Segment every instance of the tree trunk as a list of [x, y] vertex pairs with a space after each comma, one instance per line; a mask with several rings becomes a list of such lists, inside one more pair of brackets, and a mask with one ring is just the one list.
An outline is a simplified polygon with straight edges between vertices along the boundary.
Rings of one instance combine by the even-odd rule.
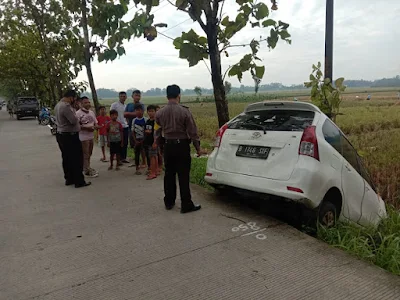
[[208, 20], [207, 25], [207, 34], [210, 60], [212, 77], [212, 81], [214, 92], [215, 101], [218, 119], [219, 127], [221, 127], [229, 121], [229, 117], [228, 102], [227, 102], [223, 79], [221, 72], [221, 58], [218, 46], [217, 37], [217, 31], [216, 20]]
[[88, 30], [87, 13], [87, 9], [86, 0], [81, 0], [82, 20], [81, 27], [82, 25], [84, 36], [84, 45], [85, 61], [85, 65], [87, 72], [88, 79], [91, 90], [93, 102], [95, 107], [96, 115], [100, 114], [99, 113], [99, 108], [100, 104], [99, 103], [95, 86], [92, 71], [91, 64], [91, 60], [90, 47]]

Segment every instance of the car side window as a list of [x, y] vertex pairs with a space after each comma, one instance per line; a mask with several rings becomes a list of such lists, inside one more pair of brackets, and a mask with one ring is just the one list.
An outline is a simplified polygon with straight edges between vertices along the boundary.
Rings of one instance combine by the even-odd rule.
[[346, 159], [348, 163], [352, 165], [352, 166], [361, 176], [361, 173], [358, 159], [358, 155], [356, 151], [347, 139], [342, 135], [341, 136], [342, 152], [342, 156]]
[[341, 135], [339, 130], [328, 118], [324, 123], [322, 129], [323, 134], [326, 141], [335, 149], [340, 153], [342, 153], [341, 139]]

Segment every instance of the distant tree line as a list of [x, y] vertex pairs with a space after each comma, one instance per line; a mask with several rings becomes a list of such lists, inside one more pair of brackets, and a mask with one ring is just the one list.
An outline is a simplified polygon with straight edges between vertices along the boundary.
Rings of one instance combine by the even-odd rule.
[[[371, 81], [365, 80], [345, 80], [344, 85], [350, 88], [369, 87], [399, 87], [400, 90], [400, 74], [392, 78], [384, 78]], [[270, 83], [268, 84], [260, 85], [258, 92], [278, 91], [303, 90], [306, 89], [303, 84], [287, 86], [281, 83]], [[96, 90], [99, 98], [113, 98], [117, 97], [119, 91], [113, 89], [101, 88]], [[145, 91], [141, 91], [143, 96], [165, 96], [166, 92], [165, 88], [152, 88]], [[250, 92], [254, 92], [254, 86], [246, 86], [242, 84], [238, 87], [231, 87], [230, 93]], [[199, 89], [201, 87], [195, 87], [192, 89], [186, 89], [181, 92], [185, 95], [198, 95]], [[213, 94], [213, 89], [209, 88], [201, 88], [201, 95], [208, 95]], [[130, 97], [133, 91], [137, 88], [131, 88], [126, 91]], [[84, 93], [88, 96], [91, 96], [90, 93]]]

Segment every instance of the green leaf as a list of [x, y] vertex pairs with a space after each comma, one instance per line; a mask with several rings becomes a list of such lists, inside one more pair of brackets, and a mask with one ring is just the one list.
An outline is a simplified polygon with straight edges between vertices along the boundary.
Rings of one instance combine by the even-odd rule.
[[120, 46], [118, 46], [117, 49], [118, 56], [121, 56], [125, 54], [126, 52], [124, 47]]
[[275, 48], [278, 41], [278, 36], [277, 32], [273, 29], [271, 29], [270, 32], [270, 37], [267, 38], [267, 42], [269, 47], [273, 49]]
[[228, 26], [230, 22], [229, 19], [229, 17], [227, 16], [221, 21], [221, 25], [226, 26]]
[[312, 81], [316, 81], [317, 80], [313, 74], [310, 74], [309, 78], [311, 82]]
[[186, 8], [188, 4], [188, 1], [186, 0], [177, 0], [175, 4], [177, 7], [182, 8]]
[[283, 30], [279, 32], [279, 34], [282, 39], [286, 39], [292, 36], [285, 30]]
[[236, 76], [237, 76], [237, 77], [240, 83], [243, 77], [243, 74], [239, 65], [235, 65], [229, 70], [228, 75], [229, 77]]
[[236, 0], [237, 4], [242, 5], [249, 2], [249, 0]]
[[289, 26], [290, 25], [284, 22], [280, 21], [279, 20], [278, 24], [281, 28], [282, 26], [282, 29], [287, 29]]
[[256, 8], [255, 17], [257, 20], [261, 20], [267, 17], [268, 17], [269, 13], [269, 9], [268, 9], [267, 5], [261, 2], [255, 5]]
[[259, 77], [257, 78], [262, 79], [264, 75], [265, 71], [265, 66], [255, 66], [255, 73], [256, 77]]
[[104, 53], [99, 53], [98, 56], [98, 61], [101, 62], [105, 60], [105, 56]]
[[321, 62], [318, 62], [317, 67], [318, 65], [318, 69], [320, 69], [322, 65], [321, 66]]
[[343, 77], [339, 78], [335, 81], [335, 87], [340, 89], [343, 85], [344, 79]]
[[182, 34], [182, 39], [186, 40], [190, 42], [194, 42], [193, 43], [197, 42], [199, 37], [197, 33], [196, 33], [192, 28], [189, 32], [185, 33]]
[[259, 42], [255, 40], [252, 40], [250, 44], [250, 45], [253, 55], [257, 54], [259, 46]]
[[175, 49], [180, 49], [182, 45], [182, 40], [179, 36], [178, 38], [175, 38], [173, 42], [173, 44], [175, 47]]
[[202, 37], [202, 36], [198, 38], [198, 44], [207, 45], [208, 41], [206, 37]]
[[255, 27], [260, 27], [260, 22], [252, 22], [251, 24], [253, 29]]
[[274, 26], [276, 26], [276, 21], [275, 21], [271, 19], [268, 19], [266, 20], [262, 23], [263, 27]]

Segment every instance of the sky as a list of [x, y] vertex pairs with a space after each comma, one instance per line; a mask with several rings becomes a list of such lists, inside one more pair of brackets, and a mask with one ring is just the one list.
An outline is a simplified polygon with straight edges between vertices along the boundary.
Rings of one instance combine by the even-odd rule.
[[[334, 10], [333, 78], [344, 77], [348, 79], [361, 79], [370, 80], [400, 75], [400, 4], [398, 0], [336, 0]], [[177, 84], [184, 88], [192, 88], [196, 86], [212, 88], [211, 77], [206, 65], [202, 62], [190, 69], [187, 61], [179, 58], [179, 54], [169, 38], [159, 35], [152, 43], [141, 37], [124, 43], [126, 54], [112, 62], [93, 63], [93, 70], [96, 88], [112, 88], [118, 90], [133, 88], [144, 90], [157, 87], [163, 88], [170, 84]], [[279, 82], [287, 85], [304, 83], [311, 72], [311, 66], [319, 61], [323, 64], [324, 58], [325, 18], [325, 0], [292, 0], [290, 1], [278, 1], [279, 10], [271, 12], [269, 18], [291, 24], [288, 30], [292, 37], [292, 45], [280, 40], [275, 49], [269, 50], [265, 42], [261, 46], [259, 55], [266, 70], [262, 83]], [[161, 0], [160, 5], [153, 9], [156, 23], [167, 23], [168, 27], [159, 30], [170, 38], [177, 37], [193, 28], [200, 35], [204, 35], [199, 25], [193, 22], [186, 13], [178, 11], [166, 0]], [[268, 37], [268, 30], [248, 26], [232, 39], [232, 44], [240, 44], [249, 43], [253, 38]], [[223, 72], [231, 65], [237, 62], [251, 50], [246, 47], [229, 48], [229, 57], [222, 57]], [[232, 19], [236, 16], [238, 6], [235, 0], [226, 0], [223, 13]], [[234, 86], [255, 84], [248, 73], [240, 83], [236, 77], [226, 78]], [[85, 67], [76, 80], [87, 80]], [[125, 20], [131, 18], [135, 10], [134, 8], [127, 13]], [[270, 7], [270, 1], [263, 1]]]

